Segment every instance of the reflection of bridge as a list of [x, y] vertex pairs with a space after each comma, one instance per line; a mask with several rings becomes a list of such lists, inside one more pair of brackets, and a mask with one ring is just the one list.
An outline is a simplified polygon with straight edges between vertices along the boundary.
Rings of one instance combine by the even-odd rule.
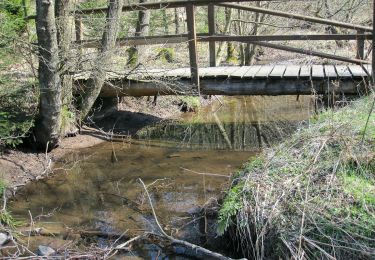
[[[123, 12], [183, 7], [186, 11], [187, 34], [171, 35], [130, 37], [117, 39], [117, 45], [142, 45], [187, 42], [189, 47], [190, 68], [167, 71], [154, 70], [148, 71], [136, 71], [130, 75], [111, 78], [109, 83], [121, 83], [119, 91], [115, 89], [110, 90], [109, 85], [103, 89], [102, 96], [111, 96], [117, 93], [138, 96], [160, 94], [173, 94], [177, 92], [195, 89], [195, 93], [234, 95], [267, 94], [271, 95], [288, 94], [301, 94], [312, 93], [312, 86], [317, 93], [324, 93], [333, 89], [350, 94], [355, 93], [358, 86], [357, 82], [367, 82], [371, 77], [370, 61], [365, 60], [365, 40], [373, 40], [373, 28], [364, 26], [326, 19], [289, 13], [264, 8], [227, 3], [233, 0], [187, 0], [183, 1], [151, 2], [123, 6]], [[233, 41], [245, 43], [252, 43], [260, 46], [336, 60], [362, 66], [343, 66], [317, 65], [309, 67], [305, 66], [270, 66], [199, 68], [198, 63], [197, 42], [208, 42], [210, 67], [216, 67], [216, 50], [215, 43], [220, 41]], [[216, 34], [215, 7], [222, 7], [292, 19], [346, 29], [353, 33], [341, 34], [313, 34], [285, 35], [245, 35], [239, 36]], [[332, 41], [355, 40], [357, 44], [356, 58], [338, 56], [333, 54], [303, 49], [274, 43], [280, 41]], [[83, 39], [83, 20], [88, 16], [106, 13], [106, 8], [97, 8], [81, 10], [75, 13], [76, 45], [78, 49], [100, 47], [100, 39]], [[207, 12], [208, 33], [196, 33], [195, 6], [207, 6]], [[183, 84], [170, 90], [170, 84], [160, 84], [160, 80], [172, 79], [171, 78], [181, 79], [181, 83], [187, 83], [189, 79], [192, 84]], [[341, 84], [330, 84], [331, 80], [337, 81]], [[235, 2], [247, 2], [241, 0]], [[375, 56], [373, 51], [373, 62]], [[81, 79], [80, 83], [85, 83]]]
[[[279, 65], [272, 66], [266, 65], [261, 66], [241, 66], [200, 68], [199, 72], [200, 90], [201, 94], [214, 95], [285, 95], [306, 94], [308, 95], [312, 93], [321, 94], [335, 93], [340, 94], [357, 94], [360, 92], [365, 93], [367, 82], [369, 81], [372, 69], [370, 65], [335, 65], [311, 65], [313, 66]], [[169, 95], [180, 94], [197, 94], [197, 90], [191, 83], [191, 74], [189, 68], [181, 68], [179, 69], [165, 70], [161, 69], [147, 70], [138, 70], [122, 75], [117, 74], [112, 76], [108, 76], [107, 82], [103, 87], [101, 97], [108, 97], [128, 95], [133, 96]], [[77, 80], [78, 85], [85, 85], [86, 79]]]

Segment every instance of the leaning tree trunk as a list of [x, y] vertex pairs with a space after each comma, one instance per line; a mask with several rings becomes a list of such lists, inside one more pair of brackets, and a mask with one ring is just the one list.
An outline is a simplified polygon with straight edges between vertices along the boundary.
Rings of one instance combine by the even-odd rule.
[[106, 74], [104, 69], [110, 67], [112, 53], [115, 47], [118, 33], [118, 22], [121, 12], [122, 12], [123, 0], [109, 0], [109, 4], [107, 12], [106, 26], [103, 35], [102, 39], [100, 52], [95, 63], [96, 65], [91, 74], [90, 78], [88, 82], [88, 88], [84, 94], [81, 106], [81, 110], [80, 115], [81, 119], [86, 118], [93, 105], [100, 93], [105, 80]]
[[38, 0], [36, 2], [36, 10], [37, 14], [36, 21], [37, 32], [39, 51], [39, 68], [38, 72], [40, 92], [39, 116], [36, 123], [35, 132], [35, 136], [38, 144], [42, 147], [48, 146], [49, 150], [58, 144], [60, 135], [61, 115], [61, 90], [60, 77], [58, 71], [58, 62], [59, 64], [57, 37], [54, 5], [54, 1]]
[[[150, 11], [148, 10], [142, 10], [138, 12], [138, 19], [136, 27], [135, 36], [147, 36], [149, 31], [150, 15]], [[136, 65], [138, 62], [140, 49], [139, 51], [139, 46], [134, 46], [129, 49], [129, 53], [128, 64], [132, 65]], [[143, 0], [140, 0], [139, 3], [144, 3], [147, 1]]]

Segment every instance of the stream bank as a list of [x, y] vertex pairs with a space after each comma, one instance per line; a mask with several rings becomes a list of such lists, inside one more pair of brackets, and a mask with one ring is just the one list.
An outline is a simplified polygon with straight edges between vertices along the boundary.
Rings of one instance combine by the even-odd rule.
[[374, 94], [353, 101], [347, 106], [337, 110], [331, 109], [312, 118], [308, 124], [290, 137], [274, 147], [266, 149], [254, 160], [249, 160], [242, 170], [232, 177], [232, 185], [228, 192], [220, 209], [218, 229], [220, 234], [224, 234], [235, 250], [234, 256], [253, 259], [373, 259], [375, 255], [375, 141]]

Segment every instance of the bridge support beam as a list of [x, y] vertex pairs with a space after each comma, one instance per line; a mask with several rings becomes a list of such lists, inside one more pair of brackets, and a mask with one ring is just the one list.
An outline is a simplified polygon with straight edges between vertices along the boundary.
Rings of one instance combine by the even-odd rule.
[[[351, 79], [347, 81], [339, 80], [307, 80], [283, 79], [273, 80], [255, 79], [247, 80], [232, 78], [234, 79], [201, 79], [201, 94], [210, 95], [226, 95], [230, 96], [243, 95], [301, 95], [322, 94], [331, 94], [329, 93], [352, 95], [364, 94], [368, 92], [365, 82], [360, 80], [354, 81]], [[102, 97], [134, 96], [136, 97], [143, 96], [166, 95], [198, 95], [195, 86], [191, 84], [190, 79], [181, 79], [172, 84], [164, 81], [137, 81], [125, 79], [113, 79], [106, 82], [100, 95]], [[75, 85], [82, 91], [86, 88], [87, 80], [82, 79], [75, 81]]]
[[193, 4], [188, 4], [186, 7], [187, 21], [188, 37], [189, 53], [190, 61], [191, 79], [193, 84], [197, 87], [198, 93], [199, 95], [200, 93], [200, 88], [199, 75], [198, 66], [197, 45], [197, 40], [195, 22], [195, 8]]

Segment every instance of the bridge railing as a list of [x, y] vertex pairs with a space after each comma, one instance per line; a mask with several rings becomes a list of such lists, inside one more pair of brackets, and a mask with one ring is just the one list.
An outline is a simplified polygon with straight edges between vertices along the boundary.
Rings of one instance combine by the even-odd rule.
[[[216, 66], [216, 42], [225, 41], [233, 41], [245, 43], [252, 43], [260, 46], [325, 58], [329, 59], [358, 64], [370, 64], [371, 62], [365, 59], [364, 51], [365, 49], [365, 40], [373, 40], [374, 36], [374, 28], [365, 26], [352, 24], [338, 21], [290, 13], [263, 8], [231, 3], [234, 0], [188, 0], [184, 1], [174, 1], [143, 3], [127, 5], [123, 6], [123, 12], [185, 7], [188, 34], [152, 36], [145, 36], [118, 38], [117, 42], [120, 45], [145, 45], [188, 42], [191, 76], [193, 83], [199, 88], [199, 76], [197, 46], [197, 42], [209, 42], [209, 60], [210, 66]], [[348, 34], [317, 34], [279, 35], [254, 35], [244, 36], [222, 35], [217, 34], [215, 30], [215, 6], [223, 7], [275, 16], [338, 27], [352, 30], [355, 32]], [[345, 57], [326, 53], [272, 43], [268, 41], [313, 41], [342, 40], [353, 40], [357, 41], [357, 53], [355, 58]], [[105, 13], [108, 8], [94, 8], [90, 9], [83, 9], [75, 12], [76, 43], [79, 48], [96, 48], [100, 47], [100, 39], [83, 39], [83, 33], [82, 18], [94, 14]], [[208, 33], [198, 33], [196, 30], [195, 13], [195, 6], [208, 6]], [[234, 2], [258, 2], [258, 0], [237, 0]], [[375, 58], [373, 58], [373, 72], [375, 67]]]

